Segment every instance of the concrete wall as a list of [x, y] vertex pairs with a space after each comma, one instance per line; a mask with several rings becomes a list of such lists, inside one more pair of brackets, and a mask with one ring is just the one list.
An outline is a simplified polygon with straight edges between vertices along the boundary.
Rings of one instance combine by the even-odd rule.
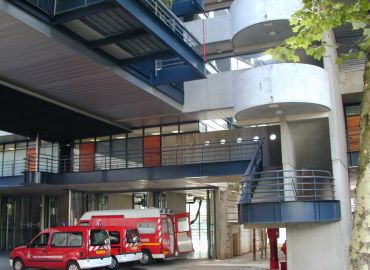
[[363, 90], [364, 82], [363, 84], [363, 79], [364, 71], [362, 70], [363, 71], [359, 71], [343, 72], [339, 73], [339, 80], [340, 86], [339, 84], [341, 94], [345, 94], [362, 92]]

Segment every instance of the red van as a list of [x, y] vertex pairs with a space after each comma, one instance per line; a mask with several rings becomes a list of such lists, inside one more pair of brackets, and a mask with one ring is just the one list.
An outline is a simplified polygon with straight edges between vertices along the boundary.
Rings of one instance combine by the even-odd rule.
[[104, 223], [102, 228], [108, 231], [110, 237], [111, 247], [112, 264], [107, 268], [112, 269], [117, 269], [120, 263], [123, 263], [135, 261], [139, 261], [142, 257], [141, 245], [138, 231], [136, 228], [123, 226], [104, 226]]
[[168, 211], [164, 211], [158, 208], [150, 208], [148, 209], [132, 209], [112, 210], [90, 211], [83, 214], [78, 224], [97, 225], [101, 222], [107, 224], [115, 224], [117, 216], [124, 216], [121, 226], [128, 226], [137, 227], [140, 235], [142, 251], [142, 259], [139, 261], [143, 264], [150, 264], [153, 259], [162, 259], [170, 257], [174, 257], [186, 253], [193, 252], [192, 238], [190, 226], [190, 220], [189, 213], [173, 214]]
[[15, 248], [10, 255], [10, 264], [14, 270], [23, 270], [27, 268], [60, 269], [72, 270], [87, 269], [101, 267], [110, 266], [112, 262], [111, 255], [111, 250], [108, 232], [102, 228], [86, 226], [67, 226], [63, 227], [56, 227], [47, 229], [40, 232], [28, 245]]

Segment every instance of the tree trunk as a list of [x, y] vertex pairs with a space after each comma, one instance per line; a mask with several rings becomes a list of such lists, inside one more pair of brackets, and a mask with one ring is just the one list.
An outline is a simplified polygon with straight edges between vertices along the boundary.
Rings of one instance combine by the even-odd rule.
[[354, 215], [350, 252], [350, 270], [370, 270], [370, 89], [369, 85], [370, 81], [370, 64], [369, 59], [367, 56], [364, 77], [364, 86], [361, 109], [361, 120], [360, 124], [361, 128], [359, 160], [359, 175], [356, 190], [356, 207]]

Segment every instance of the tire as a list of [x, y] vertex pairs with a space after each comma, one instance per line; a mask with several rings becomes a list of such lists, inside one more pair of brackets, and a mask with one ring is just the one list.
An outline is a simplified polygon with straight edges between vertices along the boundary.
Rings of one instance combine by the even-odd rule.
[[17, 258], [16, 258], [13, 263], [13, 269], [16, 270], [24, 270], [26, 269], [24, 264], [22, 260], [23, 259]]
[[77, 262], [72, 261], [68, 263], [67, 266], [66, 270], [80, 270], [80, 268]]
[[114, 270], [119, 268], [119, 264], [120, 265], [116, 257], [114, 256], [112, 256], [112, 263], [111, 265], [106, 267], [108, 269]]
[[153, 261], [152, 255], [151, 254], [149, 250], [143, 250], [142, 253], [142, 258], [140, 259], [140, 263], [143, 265], [148, 265], [152, 263]]

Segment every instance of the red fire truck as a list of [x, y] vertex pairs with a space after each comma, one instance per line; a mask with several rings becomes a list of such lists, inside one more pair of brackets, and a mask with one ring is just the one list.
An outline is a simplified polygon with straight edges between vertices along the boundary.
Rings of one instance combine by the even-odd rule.
[[[150, 208], [148, 209], [132, 209], [112, 210], [90, 211], [85, 213], [81, 218], [78, 224], [82, 225], [99, 224], [116, 225], [115, 217], [120, 216], [124, 216], [122, 226], [128, 226], [137, 227], [140, 235], [142, 251], [142, 257], [140, 261], [143, 265], [151, 263], [153, 259], [162, 259], [177, 256], [181, 254], [193, 252], [192, 238], [191, 234], [189, 213], [173, 214], [169, 211], [165, 211], [157, 208]], [[111, 216], [111, 224], [106, 223], [107, 216]]]

